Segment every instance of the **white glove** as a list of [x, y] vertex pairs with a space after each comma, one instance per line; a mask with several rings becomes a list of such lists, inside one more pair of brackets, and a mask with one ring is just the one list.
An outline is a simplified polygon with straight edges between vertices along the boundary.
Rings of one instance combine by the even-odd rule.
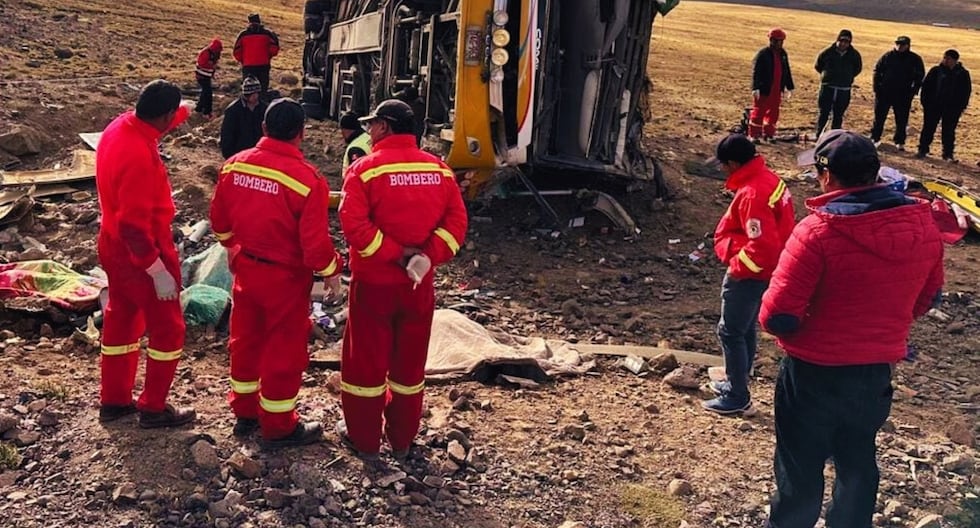
[[755, 100], [759, 99], [760, 95], [760, 90], [756, 89], [757, 90], [753, 90], [752, 93], [753, 100]]
[[792, 95], [792, 90], [788, 90], [788, 89], [783, 91], [783, 98], [789, 100], [787, 99], [791, 99]]
[[325, 278], [325, 286], [326, 288], [325, 299], [332, 299], [338, 297], [341, 293], [341, 277], [339, 273], [331, 277]]
[[409, 260], [406, 266], [406, 271], [409, 278], [417, 285], [421, 282], [423, 278], [427, 275], [431, 268], [431, 260], [424, 254], [420, 253], [412, 256]]
[[158, 299], [166, 301], [177, 299], [178, 295], [177, 284], [174, 278], [164, 265], [159, 257], [158, 257], [151, 266], [144, 271], [151, 277]]

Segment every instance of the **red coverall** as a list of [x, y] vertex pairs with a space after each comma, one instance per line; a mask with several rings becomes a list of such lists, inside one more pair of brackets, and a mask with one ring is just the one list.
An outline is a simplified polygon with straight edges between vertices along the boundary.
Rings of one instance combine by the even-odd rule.
[[461, 247], [467, 227], [467, 215], [453, 172], [436, 157], [418, 149], [414, 134], [389, 135], [372, 146], [372, 153], [357, 160], [345, 175], [339, 217], [350, 251], [352, 278], [349, 295], [349, 313], [343, 342], [342, 369], [342, 405], [349, 436], [359, 451], [368, 455], [380, 451], [382, 428], [393, 451], [407, 450], [418, 431], [423, 397], [425, 364], [434, 308], [433, 274], [431, 270], [416, 288], [399, 262], [405, 247], [419, 248], [431, 259], [433, 268], [450, 260]]
[[296, 428], [298, 417], [295, 408], [303, 373], [309, 361], [307, 346], [311, 325], [309, 314], [313, 273], [329, 278], [342, 270], [342, 262], [332, 243], [327, 222], [329, 189], [326, 181], [294, 145], [264, 136], [254, 148], [240, 152], [227, 160], [221, 171], [211, 204], [210, 219], [216, 236], [230, 251], [230, 264], [234, 277], [229, 346], [231, 369], [231, 390], [228, 397], [233, 413], [240, 418], [258, 418], [263, 438], [270, 440], [288, 436]]
[[[175, 213], [167, 171], [158, 153], [158, 141], [162, 134], [130, 111], [115, 118], [103, 132], [96, 155], [96, 181], [102, 215], [98, 244], [99, 259], [108, 276], [110, 286], [108, 303], [105, 309], [101, 353], [101, 405], [130, 405], [139, 361], [140, 338], [146, 331], [149, 335], [144, 389], [137, 402], [138, 410], [150, 412], [163, 412], [184, 343], [185, 326], [179, 300], [160, 301], [147, 270], [159, 257], [176, 281], [179, 291], [181, 274], [171, 228]], [[171, 127], [179, 126], [188, 116], [187, 107], [180, 106]]]
[[779, 117], [782, 93], [782, 62], [779, 54], [774, 52], [773, 63], [772, 82], [770, 86], [769, 95], [761, 95], [753, 101], [753, 106], [750, 112], [748, 136], [752, 138], [759, 138], [760, 136], [773, 137], [776, 131], [776, 127]]

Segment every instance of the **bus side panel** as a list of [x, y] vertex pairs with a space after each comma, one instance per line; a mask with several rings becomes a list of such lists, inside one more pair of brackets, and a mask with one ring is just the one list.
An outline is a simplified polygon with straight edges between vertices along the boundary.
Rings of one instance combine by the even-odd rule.
[[462, 1], [460, 7], [459, 32], [457, 44], [457, 81], [455, 97], [455, 120], [453, 125], [452, 144], [446, 162], [455, 168], [495, 167], [495, 159], [490, 130], [490, 104], [488, 82], [485, 76], [488, 16], [492, 11], [493, 4], [490, 0]]

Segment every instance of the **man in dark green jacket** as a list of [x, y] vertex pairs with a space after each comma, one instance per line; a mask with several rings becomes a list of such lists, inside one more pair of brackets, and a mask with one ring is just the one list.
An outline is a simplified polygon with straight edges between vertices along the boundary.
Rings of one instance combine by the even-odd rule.
[[852, 34], [849, 29], [843, 29], [839, 32], [836, 42], [819, 54], [815, 64], [815, 69], [821, 76], [821, 85], [818, 97], [818, 103], [819, 111], [817, 125], [817, 136], [822, 133], [832, 112], [833, 116], [831, 129], [842, 129], [843, 116], [850, 102], [851, 96], [851, 89], [854, 79], [862, 70], [862, 61], [860, 53], [851, 46]]

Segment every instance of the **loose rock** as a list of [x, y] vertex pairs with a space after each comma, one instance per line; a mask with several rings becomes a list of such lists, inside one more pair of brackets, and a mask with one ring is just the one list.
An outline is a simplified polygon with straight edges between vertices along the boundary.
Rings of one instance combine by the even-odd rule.
[[669, 495], [677, 497], [691, 495], [693, 492], [693, 488], [689, 481], [682, 479], [673, 479], [668, 486], [668, 491]]

